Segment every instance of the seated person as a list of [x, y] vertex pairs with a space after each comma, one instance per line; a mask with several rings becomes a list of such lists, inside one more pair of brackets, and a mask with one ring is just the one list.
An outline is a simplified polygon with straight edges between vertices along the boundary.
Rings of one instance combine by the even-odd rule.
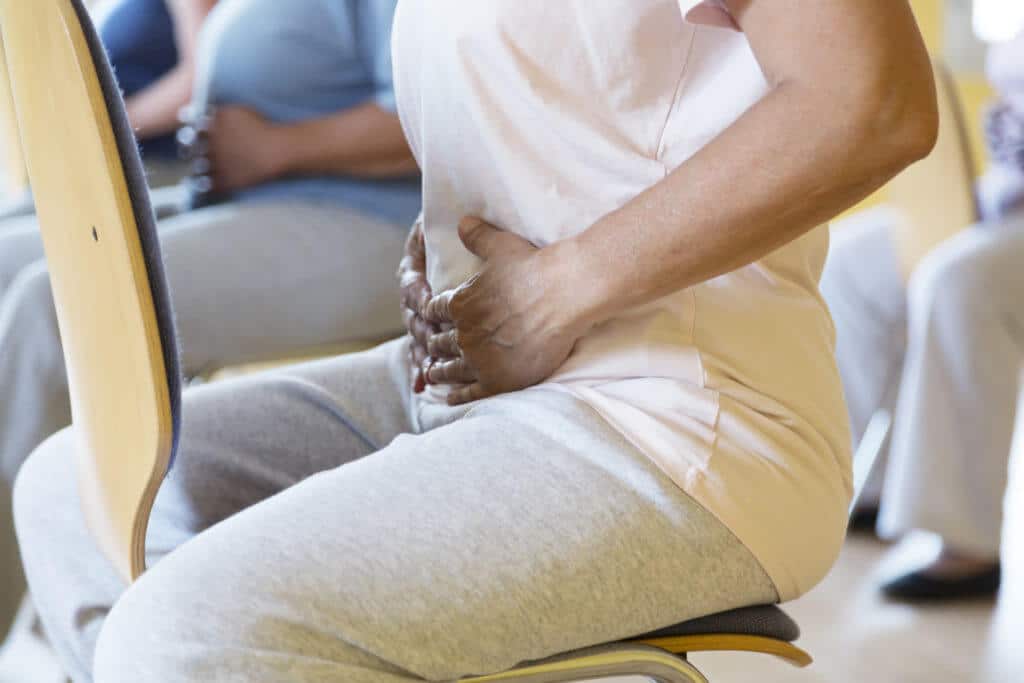
[[816, 287], [829, 242], [825, 221], [931, 150], [938, 125], [928, 57], [907, 3], [888, 0], [790, 0], [729, 0], [712, 8], [690, 0], [681, 7], [712, 26], [685, 23], [679, 0], [586, 2], [402, 0], [393, 32], [399, 113], [424, 173], [424, 209], [403, 267], [409, 323], [417, 333], [366, 352], [187, 391], [181, 448], [149, 522], [149, 572], [128, 590], [89, 538], [78, 509], [70, 431], [48, 440], [21, 471], [16, 492], [17, 521], [32, 590], [47, 630], [75, 682], [352, 681], [367, 683], [454, 679], [632, 635], [719, 610], [791, 599], [809, 590], [828, 572], [842, 545], [851, 490], [850, 447], [829, 315]]
[[880, 463], [866, 495], [864, 518], [881, 504], [878, 532], [891, 539], [916, 529], [938, 534], [943, 546], [937, 558], [887, 582], [882, 589], [894, 599], [937, 599], [994, 594], [999, 587], [1003, 499], [1018, 396], [1018, 374], [1024, 349], [1024, 280], [1019, 263], [1024, 262], [1024, 32], [1016, 40], [991, 48], [988, 63], [989, 77], [1001, 96], [988, 117], [992, 164], [977, 187], [984, 220], [938, 247], [920, 264], [906, 287], [900, 274], [891, 233], [900, 217], [888, 206], [866, 211], [836, 225], [834, 245], [821, 286], [834, 316], [838, 334], [837, 352], [855, 438], [861, 437], [873, 413], [882, 406], [895, 413], [887, 464]]
[[[285, 357], [359, 340], [381, 340], [403, 328], [393, 293], [394, 270], [409, 228], [420, 211], [420, 189], [416, 167], [395, 112], [391, 81], [390, 28], [396, 0], [221, 0], [202, 32], [197, 107], [217, 109], [210, 140], [215, 182], [225, 198], [221, 203], [160, 221], [162, 245], [181, 342], [182, 362], [189, 377], [232, 364]], [[0, 472], [7, 487], [33, 448], [70, 422], [67, 381], [56, 318], [38, 230], [35, 224], [0, 233]], [[8, 509], [1, 509], [0, 527], [12, 525]], [[17, 557], [3, 557], [0, 561], [17, 564]]]

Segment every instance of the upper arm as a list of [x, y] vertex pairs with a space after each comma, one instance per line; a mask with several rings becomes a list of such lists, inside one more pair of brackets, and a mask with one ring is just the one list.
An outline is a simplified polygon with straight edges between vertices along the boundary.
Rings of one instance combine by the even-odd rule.
[[838, 91], [857, 92], [860, 87], [884, 81], [886, 87], [908, 87], [914, 90], [922, 80], [931, 86], [930, 61], [908, 0], [787, 0], [784, 4], [773, 0], [724, 0], [735, 20], [745, 33], [768, 80], [774, 84], [785, 81], [812, 80], [817, 87], [825, 86]]
[[200, 31], [205, 20], [219, 0], [168, 0], [168, 6], [174, 26], [175, 38], [179, 55], [179, 62], [190, 62], [195, 55]]
[[833, 127], [839, 134], [860, 132], [868, 136], [893, 135], [906, 137], [908, 150], [931, 150], [939, 126], [934, 77], [929, 56], [908, 0], [786, 0], [724, 0], [738, 25], [742, 28], [770, 86], [803, 93], [811, 117], [807, 121]]

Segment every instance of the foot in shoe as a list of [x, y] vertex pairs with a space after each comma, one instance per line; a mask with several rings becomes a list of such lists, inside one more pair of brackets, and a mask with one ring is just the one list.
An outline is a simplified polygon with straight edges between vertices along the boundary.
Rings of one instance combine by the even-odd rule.
[[882, 586], [882, 592], [889, 598], [900, 600], [936, 601], [988, 597], [994, 596], [998, 591], [1001, 578], [1001, 571], [998, 559], [976, 557], [944, 548], [937, 558], [927, 565], [889, 581]]

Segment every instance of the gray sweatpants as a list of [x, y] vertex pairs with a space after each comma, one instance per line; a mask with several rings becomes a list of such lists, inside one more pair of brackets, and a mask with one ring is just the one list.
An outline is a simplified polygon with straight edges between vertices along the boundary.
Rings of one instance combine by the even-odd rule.
[[371, 351], [189, 390], [185, 398], [183, 439], [178, 461], [157, 498], [148, 534], [149, 571], [127, 591], [86, 534], [78, 508], [70, 434], [66, 431], [46, 442], [23, 468], [14, 493], [17, 524], [32, 592], [47, 631], [75, 681], [176, 683], [289, 682], [393, 683], [420, 679], [443, 680], [504, 669], [516, 663], [640, 633], [709, 612], [777, 600], [773, 585], [750, 553], [711, 514], [700, 507], [588, 406], [564, 391], [543, 386], [485, 401], [469, 409], [424, 405], [409, 399], [406, 342], [397, 340]]
[[[333, 204], [246, 202], [227, 204], [186, 213], [160, 222], [161, 241], [179, 331], [184, 369], [189, 376], [232, 364], [280, 358], [356, 340], [378, 341], [402, 329], [394, 277], [408, 226], [390, 225]], [[0, 487], [7, 487], [30, 452], [48, 436], [71, 423], [66, 374], [51, 291], [36, 220], [31, 216], [0, 223]], [[0, 639], [15, 611], [23, 589], [17, 555], [2, 539], [13, 532], [9, 510], [0, 494], [0, 578], [6, 579], [0, 587]], [[154, 191], [154, 201], [165, 211], [172, 191]]]
[[880, 533], [893, 538], [915, 529], [936, 533], [953, 548], [983, 556], [999, 555], [1004, 502], [1019, 387], [1019, 374], [1024, 348], [1024, 214], [969, 229], [936, 248], [918, 267], [907, 287], [900, 276], [891, 235], [901, 217], [885, 206], [861, 213], [838, 225], [821, 285], [837, 327], [837, 353], [855, 437], [862, 434], [874, 410], [886, 407], [895, 417], [887, 463], [880, 464], [864, 495], [881, 503]]

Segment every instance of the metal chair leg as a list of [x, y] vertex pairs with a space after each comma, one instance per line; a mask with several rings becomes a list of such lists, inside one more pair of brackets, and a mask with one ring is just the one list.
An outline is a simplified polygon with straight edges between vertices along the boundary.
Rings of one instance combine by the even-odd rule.
[[682, 657], [653, 647], [630, 645], [613, 645], [589, 649], [528, 664], [506, 672], [485, 676], [465, 679], [460, 683], [568, 683], [613, 677], [632, 676], [648, 677], [659, 683], [709, 683], [702, 673]]

